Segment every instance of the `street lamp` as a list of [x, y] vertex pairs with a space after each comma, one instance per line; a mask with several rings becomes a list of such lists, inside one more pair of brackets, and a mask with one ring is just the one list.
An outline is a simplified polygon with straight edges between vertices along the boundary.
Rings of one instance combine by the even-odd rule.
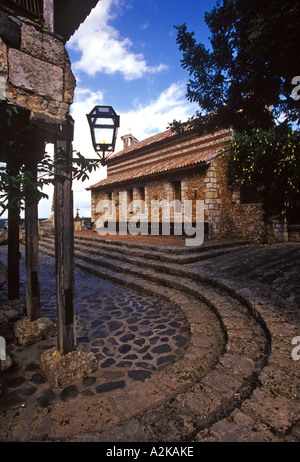
[[120, 118], [111, 106], [95, 106], [93, 110], [87, 116], [91, 132], [92, 142], [95, 151], [100, 158], [101, 165], [105, 165], [107, 159], [114, 151], [117, 134], [117, 130], [120, 124]]

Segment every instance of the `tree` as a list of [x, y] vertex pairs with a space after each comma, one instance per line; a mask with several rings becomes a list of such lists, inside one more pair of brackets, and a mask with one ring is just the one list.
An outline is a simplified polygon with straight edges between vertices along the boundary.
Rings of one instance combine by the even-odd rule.
[[235, 133], [230, 149], [231, 151], [228, 170], [229, 174], [229, 184], [235, 189], [244, 186], [255, 186], [259, 197], [263, 205], [266, 218], [276, 215], [279, 216], [283, 214], [289, 217], [292, 211], [300, 210], [300, 131], [286, 130], [279, 126], [268, 130], [255, 129], [247, 133]]
[[[255, 0], [224, 0], [217, 3], [211, 12], [205, 14], [205, 20], [211, 32], [211, 48], [207, 48], [201, 43], [197, 43], [194, 32], [188, 32], [186, 24], [177, 27], [177, 43], [183, 54], [182, 67], [188, 70], [191, 78], [187, 87], [187, 99], [200, 105], [200, 110], [188, 122], [202, 133], [206, 130], [231, 127], [238, 131], [250, 131], [254, 128], [269, 129], [274, 126], [275, 120], [284, 115], [285, 120], [300, 125], [300, 105], [292, 93], [298, 80], [294, 78], [300, 74], [299, 62], [300, 50], [299, 32], [300, 28], [300, 4], [298, 0], [274, 0], [267, 2]], [[178, 128], [178, 123], [174, 122], [171, 127]]]
[[[174, 121], [170, 128], [176, 131], [188, 128], [196, 129], [199, 134], [221, 128], [233, 128], [234, 134], [230, 148], [229, 169], [229, 182], [232, 187], [255, 186], [265, 210], [265, 217], [277, 215], [300, 214], [300, 135], [298, 129], [300, 122], [300, 98], [298, 94], [300, 78], [299, 58], [300, 54], [300, 4], [298, 0], [273, 0], [266, 2], [255, 0], [224, 0], [218, 1], [211, 12], [205, 14], [205, 20], [211, 32], [211, 46], [208, 50], [202, 43], [197, 44], [194, 32], [188, 32], [186, 24], [177, 27], [177, 42], [183, 54], [181, 62], [183, 67], [189, 71], [190, 79], [187, 88], [187, 99], [199, 104], [200, 110], [186, 123]], [[291, 123], [296, 130], [290, 130]]]

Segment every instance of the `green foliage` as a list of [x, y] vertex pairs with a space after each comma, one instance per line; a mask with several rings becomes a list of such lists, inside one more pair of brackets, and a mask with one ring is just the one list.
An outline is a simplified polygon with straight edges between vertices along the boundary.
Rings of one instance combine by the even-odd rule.
[[[203, 43], [197, 43], [194, 32], [188, 32], [186, 23], [177, 28], [177, 43], [182, 54], [181, 66], [189, 72], [190, 78], [187, 88], [187, 97], [189, 101], [198, 103], [200, 108], [195, 117], [190, 120], [201, 133], [207, 130], [232, 127], [239, 132], [256, 128], [268, 129], [274, 127], [274, 120], [284, 113], [289, 122], [300, 124], [300, 103], [292, 98], [292, 79], [299, 74], [300, 43], [299, 39], [300, 19], [300, 4], [298, 0], [274, 0], [266, 2], [255, 0], [219, 0], [211, 12], [204, 16], [211, 33], [209, 49]], [[172, 129], [178, 128], [171, 124]]]
[[88, 174], [97, 169], [98, 165], [97, 161], [84, 158], [80, 153], [76, 153], [77, 157], [70, 160], [62, 149], [54, 159], [50, 156], [46, 154], [42, 160], [37, 166], [37, 180], [30, 171], [26, 170], [26, 165], [21, 165], [18, 175], [10, 175], [7, 170], [7, 166], [0, 166], [0, 205], [2, 209], [0, 215], [1, 216], [7, 211], [9, 207], [24, 209], [24, 201], [25, 197], [39, 202], [43, 198], [48, 199], [48, 195], [43, 192], [44, 187], [48, 185], [54, 185], [58, 181], [63, 181], [71, 175], [73, 180], [84, 181], [89, 178]]
[[[37, 164], [37, 179], [33, 174], [31, 170], [24, 164], [24, 160], [31, 160], [30, 148], [36, 140], [36, 129], [29, 120], [27, 112], [12, 105], [7, 104], [5, 101], [0, 101], [0, 150], [2, 158], [6, 158], [7, 162], [0, 164], [0, 198], [1, 216], [9, 207], [23, 209], [25, 196], [29, 200], [39, 201], [43, 198], [48, 198], [47, 194], [43, 193], [43, 188], [47, 185], [54, 185], [58, 181], [64, 181], [68, 178], [72, 178], [72, 180], [84, 181], [88, 179], [91, 172], [97, 169], [98, 165], [97, 160], [90, 159], [86, 159], [81, 153], [74, 151], [72, 157], [61, 148], [53, 158], [49, 155], [45, 153]], [[13, 166], [17, 167], [18, 173], [14, 175], [9, 168], [7, 163], [13, 158]]]
[[229, 183], [234, 189], [243, 186], [255, 186], [263, 203], [266, 214], [270, 216], [273, 215], [286, 214], [291, 208], [300, 208], [300, 133], [289, 129], [283, 130], [280, 126], [274, 129], [264, 130], [252, 130], [251, 133], [237, 133], [234, 137], [230, 149], [229, 174]]
[[[211, 12], [205, 14], [205, 21], [211, 33], [209, 47], [197, 42], [195, 32], [189, 32], [186, 24], [177, 27], [177, 43], [182, 54], [181, 66], [188, 71], [190, 78], [187, 88], [187, 100], [199, 104], [199, 111], [184, 124], [174, 121], [169, 127], [177, 132], [186, 128], [194, 128], [200, 134], [222, 128], [232, 128], [235, 133], [231, 149], [229, 175], [229, 180], [232, 187], [255, 186], [263, 203], [266, 215], [283, 214], [300, 209], [299, 187], [300, 183], [300, 136], [297, 130], [292, 132], [287, 126], [300, 126], [300, 104], [293, 96], [294, 85], [291, 80], [300, 74], [299, 62], [300, 50], [299, 32], [300, 28], [300, 4], [298, 0], [273, 0], [266, 2], [259, 0], [219, 0]], [[284, 120], [278, 127], [279, 120]]]

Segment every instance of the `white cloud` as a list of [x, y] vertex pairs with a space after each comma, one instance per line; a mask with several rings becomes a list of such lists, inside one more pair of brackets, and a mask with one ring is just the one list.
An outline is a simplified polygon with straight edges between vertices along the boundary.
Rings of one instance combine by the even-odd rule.
[[[122, 143], [121, 136], [127, 134], [130, 128], [133, 135], [139, 140], [143, 140], [155, 134], [165, 131], [169, 123], [175, 119], [185, 121], [196, 111], [197, 107], [187, 101], [185, 96], [186, 82], [178, 82], [171, 85], [166, 89], [155, 99], [142, 104], [136, 101], [134, 106], [131, 110], [120, 114], [120, 126], [116, 148], [116, 152], [122, 149]], [[86, 115], [94, 106], [103, 103], [103, 95], [102, 91], [94, 92], [91, 90], [78, 87], [76, 90], [74, 102], [72, 106], [72, 116], [75, 122], [75, 126], [73, 148], [87, 157], [97, 158], [92, 146], [90, 132], [87, 120]], [[80, 216], [91, 216], [91, 193], [85, 189], [106, 177], [106, 167], [99, 167], [99, 169], [91, 174], [89, 180], [82, 182], [73, 182], [74, 200], [74, 215], [77, 207], [80, 209]], [[47, 201], [41, 201], [40, 208], [40, 217], [47, 217], [51, 214], [52, 196], [53, 192], [50, 187], [46, 191], [51, 198]]]
[[[137, 139], [142, 140], [147, 138], [155, 134], [165, 131], [169, 123], [173, 122], [173, 119], [185, 121], [194, 113], [198, 107], [188, 102], [185, 95], [186, 91], [186, 82], [177, 82], [172, 84], [159, 95], [157, 99], [142, 104], [136, 103], [133, 109], [121, 115], [120, 136], [127, 134], [129, 129]], [[119, 138], [116, 148], [116, 150], [123, 149]]]
[[131, 80], [140, 78], [147, 74], [157, 74], [168, 68], [163, 64], [159, 64], [155, 66], [149, 66], [143, 54], [131, 52], [131, 49], [133, 44], [128, 37], [121, 37], [119, 31], [112, 27], [109, 23], [120, 11], [124, 7], [123, 0], [102, 0], [98, 4], [68, 43], [69, 48], [77, 51], [81, 53], [81, 59], [73, 64], [73, 71], [83, 71], [89, 75], [94, 77], [97, 72], [102, 72], [108, 74], [112, 74], [119, 72], [123, 74], [125, 80]]
[[[98, 158], [92, 146], [90, 130], [86, 116], [94, 106], [103, 104], [103, 94], [100, 90], [95, 92], [91, 90], [78, 87], [76, 90], [75, 95], [74, 102], [71, 108], [71, 113], [75, 123], [74, 134], [73, 149], [88, 158]], [[79, 181], [73, 181], [74, 201], [74, 209], [79, 208], [80, 210], [80, 216], [91, 216], [91, 201], [90, 192], [87, 192], [85, 188], [97, 182], [106, 177], [106, 168], [101, 167], [99, 163], [99, 168], [94, 172], [89, 175], [89, 179], [85, 182]], [[73, 157], [77, 157], [75, 153]]]
[[[131, 110], [120, 114], [120, 125], [116, 147], [116, 152], [123, 149], [121, 136], [127, 134], [130, 128], [133, 135], [140, 141], [153, 135], [162, 132], [166, 130], [169, 123], [175, 119], [185, 121], [196, 111], [197, 107], [187, 101], [185, 96], [186, 86], [186, 82], [175, 82], [166, 89], [155, 99], [142, 104], [136, 101], [134, 106]], [[94, 106], [103, 103], [103, 95], [102, 91], [94, 92], [91, 90], [78, 87], [76, 91], [75, 98], [72, 108], [72, 116], [75, 122], [75, 127], [73, 148], [87, 157], [93, 158], [97, 158], [92, 146], [91, 137], [86, 115]], [[106, 177], [106, 167], [99, 167], [96, 172], [92, 173], [86, 182], [74, 182], [73, 186], [74, 194], [74, 209], [79, 208], [81, 216], [90, 216], [91, 212], [90, 204], [91, 200], [90, 192], [85, 189], [89, 186], [96, 183]]]

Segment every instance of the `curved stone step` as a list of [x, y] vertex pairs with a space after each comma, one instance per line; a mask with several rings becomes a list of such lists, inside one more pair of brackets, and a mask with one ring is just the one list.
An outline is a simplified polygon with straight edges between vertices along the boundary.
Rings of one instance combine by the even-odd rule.
[[[92, 238], [74, 238], [75, 250], [85, 253], [102, 256], [109, 256], [113, 255], [118, 259], [123, 260], [127, 257], [134, 258], [145, 258], [149, 260], [186, 264], [199, 262], [211, 258], [242, 250], [244, 243], [240, 242], [207, 244], [196, 248], [184, 247], [185, 248], [175, 247], [157, 246], [146, 244], [140, 244], [129, 242], [125, 244], [120, 241], [94, 239]], [[52, 238], [43, 238], [41, 242], [45, 246], [54, 246], [54, 242]]]
[[[75, 265], [84, 270], [89, 271], [103, 278], [109, 278], [115, 282], [123, 283], [121, 284], [135, 285], [135, 281], [142, 279], [164, 286], [182, 290], [199, 298], [203, 299], [205, 303], [209, 303], [210, 298], [215, 298], [217, 293], [216, 289], [217, 285], [216, 281], [213, 282], [214, 287], [209, 288], [212, 283], [212, 279], [206, 279], [194, 272], [189, 270], [183, 269], [178, 265], [171, 266], [166, 264], [149, 262], [139, 259], [132, 259], [128, 258], [126, 264], [119, 265], [115, 258], [106, 258], [84, 254], [80, 252], [76, 252]], [[261, 327], [265, 329], [265, 336], [267, 341], [268, 332], [262, 318], [258, 316], [257, 312], [249, 311], [248, 305], [248, 316], [254, 316], [255, 322], [260, 323]], [[219, 285], [218, 290], [226, 290], [226, 286]], [[51, 250], [47, 249], [49, 255], [51, 255]], [[240, 304], [246, 301], [242, 299]], [[210, 307], [214, 310], [214, 304]], [[221, 316], [222, 322], [224, 318]]]
[[[278, 306], [278, 301], [272, 292], [262, 287], [258, 298], [256, 285], [245, 287], [243, 283], [197, 273], [194, 269], [156, 261], [144, 266], [142, 271], [134, 267], [133, 259], [128, 263], [118, 264], [117, 259], [94, 259], [88, 256], [88, 260], [78, 259], [76, 264], [87, 270], [120, 283], [156, 294], [174, 301], [179, 294], [190, 297], [190, 306], [197, 301], [203, 301], [215, 314], [227, 337], [226, 345], [215, 367], [203, 376], [201, 374], [182, 391], [177, 391], [172, 397], [136, 415], [128, 415], [123, 423], [101, 434], [100, 440], [110, 437], [113, 442], [115, 437], [125, 438], [128, 426], [135, 424], [137, 429], [137, 442], [140, 434], [146, 435], [147, 440], [152, 441], [159, 435], [161, 441], [168, 441], [171, 421], [175, 437], [188, 441], [279, 441], [297, 423], [300, 410], [298, 382], [300, 361], [291, 361], [291, 339], [299, 334], [295, 326], [299, 325], [299, 313], [292, 323], [293, 313], [287, 313]], [[119, 271], [121, 265], [125, 272]], [[198, 335], [191, 336], [196, 340]]]
[[[222, 297], [218, 307], [216, 307], [218, 292], [215, 288], [209, 288], [208, 281], [202, 284], [196, 274], [183, 270], [176, 266], [172, 268], [169, 266], [160, 264], [150, 268], [146, 268], [146, 262], [137, 261], [143, 266], [136, 267], [136, 261], [133, 263], [127, 263], [120, 266], [115, 260], [96, 257], [76, 252], [76, 266], [103, 278], [108, 278], [116, 282], [136, 288], [146, 288], [144, 281], [155, 283], [155, 290], [157, 290], [157, 285], [165, 287], [170, 287], [176, 290], [180, 290], [193, 296], [201, 299], [215, 311], [226, 330], [235, 329], [233, 321], [237, 322], [237, 309], [234, 315], [230, 314], [230, 319], [226, 318], [226, 314], [222, 305]], [[234, 303], [239, 305], [239, 311], [243, 310], [243, 314], [247, 319], [247, 323], [253, 322], [259, 326], [260, 319], [253, 319], [247, 308], [243, 307], [241, 303], [235, 300]], [[259, 336], [263, 333], [265, 342], [267, 342], [267, 333], [262, 330], [264, 326], [261, 322]], [[192, 281], [193, 277], [197, 281]], [[214, 302], [210, 302], [213, 298]], [[229, 321], [229, 325], [225, 324]]]
[[[257, 384], [257, 379], [266, 362], [269, 350], [267, 344], [266, 338], [261, 327], [240, 302], [229, 295], [186, 277], [158, 272], [151, 268], [143, 269], [136, 268], [135, 264], [127, 263], [121, 266], [114, 260], [96, 257], [76, 252], [76, 264], [79, 268], [97, 275], [145, 292], [161, 296], [178, 304], [189, 321], [192, 335], [192, 344], [197, 346], [199, 355], [210, 350], [207, 345], [203, 349], [203, 338], [210, 342], [214, 340], [214, 335], [208, 335], [208, 331], [200, 333], [199, 329], [203, 322], [198, 319], [200, 308], [196, 309], [200, 299], [214, 313], [226, 336], [226, 343], [214, 367], [210, 369], [201, 367], [198, 362], [191, 362], [187, 360], [189, 353], [185, 355], [181, 367], [182, 373], [193, 380], [184, 391], [177, 390], [175, 399], [163, 404], [164, 416], [176, 415], [173, 420], [178, 422], [175, 435], [181, 440], [186, 438], [191, 428], [201, 429], [234, 411], [237, 406], [252, 393]], [[152, 408], [144, 412], [140, 424], [152, 422], [151, 435], [147, 429], [148, 438], [155, 440], [159, 434], [167, 441], [168, 436], [162, 431], [166, 423], [165, 416], [157, 421], [156, 415], [159, 410]], [[205, 403], [206, 412], [199, 415], [199, 402]], [[218, 331], [215, 320], [215, 334]], [[185, 296], [191, 297], [187, 303]], [[117, 406], [119, 400], [114, 397]], [[183, 427], [187, 433], [183, 435]], [[210, 324], [204, 323], [205, 327]]]
[[[241, 246], [249, 244], [249, 241], [241, 241], [215, 242], [211, 241], [198, 246], [173, 246], [153, 244], [142, 242], [128, 240], [124, 241], [124, 240], [113, 239], [105, 237], [100, 239], [97, 237], [89, 237], [74, 235], [74, 242], [95, 245], [101, 247], [113, 249], [114, 248], [125, 249], [129, 248], [132, 249], [150, 251], [160, 254], [178, 254], [187, 255], [191, 253], [200, 253], [205, 252], [208, 250], [212, 250], [223, 249], [234, 246]], [[153, 239], [155, 242], [155, 237]]]

